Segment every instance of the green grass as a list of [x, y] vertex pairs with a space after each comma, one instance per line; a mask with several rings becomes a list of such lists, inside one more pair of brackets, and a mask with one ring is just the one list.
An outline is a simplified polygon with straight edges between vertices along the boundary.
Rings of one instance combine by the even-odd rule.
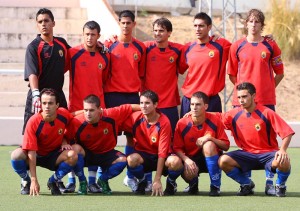
[[[180, 177], [178, 180], [178, 191], [175, 196], [169, 197], [151, 197], [150, 195], [142, 196], [134, 196], [127, 187], [123, 186], [122, 182], [125, 175], [125, 171], [120, 175], [110, 181], [110, 185], [113, 191], [113, 196], [96, 195], [78, 196], [75, 194], [67, 194], [60, 196], [51, 196], [50, 192], [46, 187], [46, 183], [52, 172], [38, 167], [37, 171], [41, 190], [40, 196], [36, 197], [23, 196], [19, 194], [20, 190], [20, 179], [17, 174], [13, 172], [10, 163], [10, 152], [17, 147], [11, 146], [0, 146], [0, 165], [1, 169], [0, 174], [1, 175], [0, 182], [0, 210], [190, 210], [272, 210], [299, 210], [300, 206], [300, 185], [299, 181], [300, 169], [299, 163], [300, 157], [300, 148], [294, 148], [288, 150], [292, 161], [292, 173], [287, 183], [288, 189], [286, 198], [268, 197], [264, 195], [264, 186], [265, 180], [264, 171], [253, 171], [252, 177], [256, 185], [254, 196], [240, 197], [235, 196], [238, 189], [239, 185], [223, 174], [222, 183], [222, 196], [216, 198], [208, 197], [209, 185], [209, 179], [208, 174], [201, 174], [199, 184], [200, 192], [198, 196], [189, 196], [182, 192], [186, 185]], [[162, 178], [163, 185], [165, 188], [165, 178]]]

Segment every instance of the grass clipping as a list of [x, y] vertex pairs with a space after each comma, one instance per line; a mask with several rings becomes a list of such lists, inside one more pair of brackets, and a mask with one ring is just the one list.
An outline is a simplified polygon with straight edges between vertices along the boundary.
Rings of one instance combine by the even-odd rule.
[[267, 24], [265, 29], [266, 33], [270, 33], [273, 34], [274, 38], [278, 44], [282, 51], [282, 56], [284, 60], [294, 60], [300, 58], [300, 5], [298, 1], [293, 4], [288, 0], [270, 0], [271, 11], [266, 14], [266, 20]]

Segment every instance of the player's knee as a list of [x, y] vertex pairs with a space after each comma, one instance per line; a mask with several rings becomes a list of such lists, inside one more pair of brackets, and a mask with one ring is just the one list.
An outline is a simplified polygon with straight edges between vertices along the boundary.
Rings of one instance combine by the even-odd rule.
[[231, 159], [230, 157], [226, 155], [223, 155], [219, 158], [218, 163], [219, 167], [223, 170], [228, 168], [229, 165], [230, 167]]
[[215, 143], [211, 141], [206, 142], [203, 146], [203, 152], [206, 157], [208, 156], [212, 156], [217, 155], [218, 151], [217, 152], [217, 147]]
[[11, 154], [11, 160], [26, 160], [26, 155], [22, 149], [20, 148], [18, 148], [14, 150]]
[[177, 156], [172, 155], [168, 157], [165, 163], [165, 164], [168, 168], [170, 170], [179, 170], [183, 167], [181, 159]]
[[68, 150], [67, 153], [67, 163], [72, 166], [75, 165], [76, 165], [78, 158], [78, 154], [73, 150]]
[[140, 155], [136, 153], [132, 153], [134, 154], [129, 154], [131, 155], [127, 156], [127, 160], [128, 166], [133, 168], [141, 164], [140, 159]]

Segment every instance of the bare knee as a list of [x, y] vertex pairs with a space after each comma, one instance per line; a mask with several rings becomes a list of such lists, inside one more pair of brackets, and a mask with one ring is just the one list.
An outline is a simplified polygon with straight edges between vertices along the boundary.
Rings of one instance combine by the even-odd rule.
[[217, 147], [215, 143], [211, 141], [206, 142], [203, 146], [203, 153], [205, 157], [208, 157], [213, 156], [218, 154]]
[[178, 156], [172, 155], [168, 157], [165, 163], [165, 164], [169, 170], [171, 170], [175, 171], [179, 170], [183, 168], [182, 160], [178, 157]]
[[227, 172], [231, 171], [234, 167], [239, 167], [235, 160], [233, 160], [230, 156], [226, 155], [222, 155], [219, 159], [218, 163], [220, 168], [224, 171]]
[[129, 154], [131, 155], [127, 156], [127, 162], [129, 167], [133, 168], [138, 166], [142, 163], [143, 159], [141, 157], [138, 153], [132, 153], [134, 154]]
[[27, 154], [25, 153], [26, 152], [21, 149], [23, 148], [18, 148], [14, 150], [11, 154], [11, 160], [26, 160], [27, 158]]

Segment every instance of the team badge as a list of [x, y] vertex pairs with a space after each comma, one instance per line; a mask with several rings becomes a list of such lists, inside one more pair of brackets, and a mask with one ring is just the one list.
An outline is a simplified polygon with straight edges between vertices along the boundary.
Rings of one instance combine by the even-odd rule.
[[58, 134], [61, 135], [63, 134], [63, 129], [61, 128], [59, 129], [58, 130]]
[[174, 57], [172, 55], [169, 59], [169, 62], [172, 63], [174, 62]]
[[209, 57], [212, 57], [210, 58], [214, 57], [214, 51], [212, 50], [208, 52], [210, 53], [209, 54], [208, 53]]
[[261, 52], [261, 56], [263, 59], [266, 58], [266, 53], [267, 52], [263, 51]]
[[133, 56], [134, 60], [138, 60], [138, 58], [139, 58], [137, 53], [133, 53], [135, 54]]
[[62, 50], [59, 50], [59, 54], [62, 58], [64, 54]]
[[109, 132], [107, 128], [106, 127], [103, 131], [103, 132], [105, 135], [109, 133], [107, 132]]
[[278, 66], [283, 64], [282, 63], [281, 55], [280, 55], [276, 57], [274, 57], [272, 61], [274, 66]]
[[99, 69], [102, 69], [103, 68], [103, 64], [101, 63], [99, 63], [98, 66]]
[[260, 124], [256, 123], [258, 124], [255, 124], [255, 129], [258, 131], [262, 130], [261, 129], [261, 128]]
[[156, 137], [152, 136], [151, 139], [152, 142], [155, 143], [156, 143], [157, 139]]

